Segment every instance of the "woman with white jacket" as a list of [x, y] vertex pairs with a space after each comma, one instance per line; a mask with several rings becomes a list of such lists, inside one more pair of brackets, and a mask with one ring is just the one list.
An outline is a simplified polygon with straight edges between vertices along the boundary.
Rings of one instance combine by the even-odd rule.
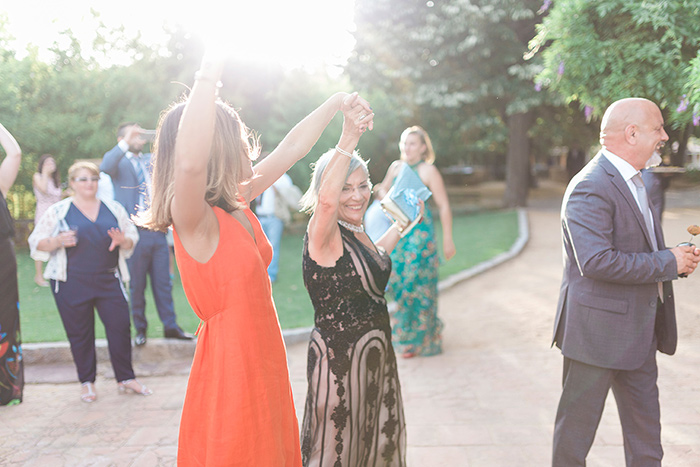
[[95, 329], [94, 312], [95, 308], [105, 328], [111, 362], [120, 392], [148, 395], [152, 392], [135, 379], [131, 361], [130, 317], [124, 282], [128, 282], [129, 276], [126, 260], [131, 255], [138, 240], [138, 233], [123, 207], [117, 202], [96, 198], [100, 170], [90, 162], [77, 162], [69, 168], [69, 179], [74, 195], [51, 206], [41, 218], [29, 238], [32, 259], [48, 262], [43, 276], [50, 281], [55, 300], [69, 341], [81, 386], [81, 401], [93, 403], [96, 399], [95, 384], [96, 372]]

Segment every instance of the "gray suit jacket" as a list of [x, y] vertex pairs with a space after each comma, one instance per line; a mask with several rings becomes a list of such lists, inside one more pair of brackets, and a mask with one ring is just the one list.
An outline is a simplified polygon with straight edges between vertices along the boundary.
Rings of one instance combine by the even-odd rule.
[[[555, 323], [553, 343], [560, 347], [565, 357], [604, 368], [628, 370], [639, 368], [647, 355], [655, 333], [659, 351], [669, 354], [675, 353], [677, 338], [674, 301], [671, 280], [678, 278], [675, 256], [664, 245], [660, 220], [654, 213], [655, 235], [660, 251], [653, 252], [641, 212], [626, 182], [611, 162], [600, 153], [571, 180], [564, 196], [561, 214], [564, 254], [564, 271]], [[657, 281], [664, 281], [664, 303], [657, 307], [658, 295]]]

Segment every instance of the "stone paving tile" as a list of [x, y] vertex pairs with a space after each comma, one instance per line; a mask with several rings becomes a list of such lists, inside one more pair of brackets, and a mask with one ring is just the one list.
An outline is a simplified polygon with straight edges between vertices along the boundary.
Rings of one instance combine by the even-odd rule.
[[407, 465], [412, 466], [429, 466], [440, 467], [469, 466], [473, 465], [468, 462], [469, 448], [465, 446], [449, 447], [429, 447], [409, 446], [407, 452]]
[[434, 424], [428, 425], [412, 424], [407, 428], [408, 438], [408, 445], [414, 447], [437, 447], [483, 445], [489, 445], [493, 443], [493, 438], [490, 432], [475, 424], [464, 424], [445, 423], [441, 424]]
[[[551, 456], [548, 450], [535, 446], [492, 445], [487, 446], [482, 446], [470, 447], [467, 452], [466, 463], [461, 463], [451, 464], [456, 466], [483, 467], [506, 466], [531, 467], [539, 467], [548, 465], [551, 461]], [[457, 458], [453, 460], [459, 462], [464, 460]], [[432, 465], [426, 462], [425, 466]]]
[[685, 445], [681, 446], [677, 445], [664, 445], [664, 467], [691, 467], [700, 466], [700, 449], [696, 438], [692, 443], [692, 445]]

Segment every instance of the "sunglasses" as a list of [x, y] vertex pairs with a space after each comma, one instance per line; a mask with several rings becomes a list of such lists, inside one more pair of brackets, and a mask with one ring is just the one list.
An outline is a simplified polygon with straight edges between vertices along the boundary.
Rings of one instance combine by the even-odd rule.
[[99, 181], [99, 177], [79, 177], [72, 179], [77, 182], [85, 182], [89, 181], [93, 182], [97, 182]]

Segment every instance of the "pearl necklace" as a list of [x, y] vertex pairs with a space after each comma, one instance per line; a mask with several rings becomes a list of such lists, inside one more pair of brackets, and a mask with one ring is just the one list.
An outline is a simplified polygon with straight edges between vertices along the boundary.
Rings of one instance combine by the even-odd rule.
[[365, 232], [364, 231], [364, 225], [362, 224], [359, 226], [350, 223], [339, 219], [338, 218], [337, 222], [344, 227], [354, 232], [361, 233]]

